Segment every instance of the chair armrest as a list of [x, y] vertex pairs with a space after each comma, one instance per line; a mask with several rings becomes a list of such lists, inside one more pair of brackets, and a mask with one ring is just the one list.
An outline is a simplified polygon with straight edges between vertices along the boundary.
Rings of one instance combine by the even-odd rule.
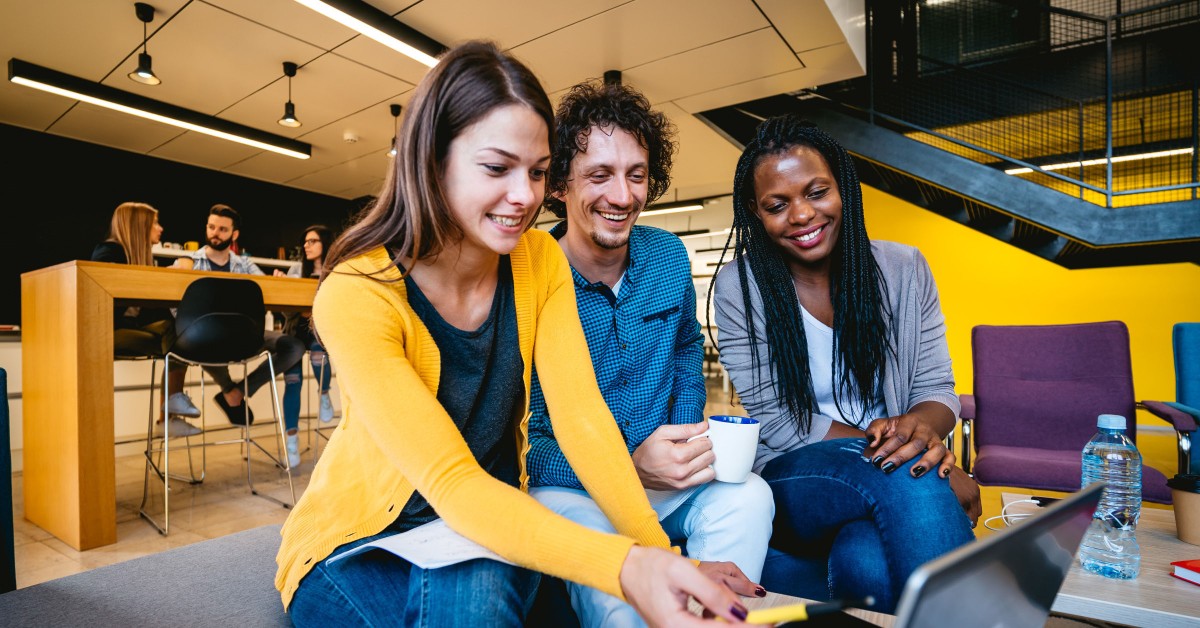
[[960, 394], [959, 398], [961, 406], [960, 417], [965, 420], [973, 420], [975, 417], [975, 400], [973, 394]]
[[960, 412], [961, 424], [962, 443], [961, 454], [958, 455], [963, 471], [970, 475], [971, 471], [971, 447], [972, 423], [975, 418], [975, 399], [973, 394], [960, 394], [959, 397], [961, 408]]
[[1142, 401], [1139, 405], [1153, 415], [1171, 424], [1177, 432], [1193, 432], [1197, 430], [1197, 416], [1187, 412], [1183, 408], [1191, 409], [1181, 404], [1171, 404], [1155, 401]]

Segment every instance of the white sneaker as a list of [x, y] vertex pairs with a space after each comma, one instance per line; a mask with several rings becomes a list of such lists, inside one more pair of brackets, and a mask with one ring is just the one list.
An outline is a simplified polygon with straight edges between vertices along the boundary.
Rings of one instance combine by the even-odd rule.
[[289, 467], [290, 468], [295, 468], [299, 466], [301, 462], [301, 460], [298, 448], [298, 433], [294, 434], [286, 434], [285, 443]]
[[201, 413], [200, 409], [196, 407], [188, 395], [183, 392], [180, 392], [169, 395], [167, 404], [168, 414], [189, 417], [200, 417]]
[[[173, 438], [192, 436], [200, 434], [202, 430], [192, 425], [182, 418], [172, 416], [168, 422], [169, 427], [167, 428], [169, 436]], [[162, 437], [163, 426], [163, 422], [156, 422], [155, 427], [155, 437]]]
[[321, 393], [320, 399], [319, 418], [321, 422], [326, 423], [330, 422], [334, 417], [334, 409], [329, 392]]

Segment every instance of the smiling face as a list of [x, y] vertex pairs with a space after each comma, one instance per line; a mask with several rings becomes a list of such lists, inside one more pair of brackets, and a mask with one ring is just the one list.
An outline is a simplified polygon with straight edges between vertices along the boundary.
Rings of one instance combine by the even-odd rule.
[[842, 201], [836, 181], [825, 158], [813, 148], [801, 145], [791, 147], [782, 152], [763, 157], [754, 170], [754, 184], [751, 208], [762, 222], [769, 239], [782, 253], [785, 261], [792, 273], [827, 272], [840, 232], [842, 220]]
[[571, 164], [571, 169], [564, 193], [554, 195], [565, 204], [568, 224], [568, 233], [585, 234], [593, 245], [606, 250], [621, 249], [627, 245], [632, 228], [645, 204], [648, 192], [648, 152], [630, 132], [614, 127], [601, 128], [593, 126], [587, 139], [587, 150], [576, 155]]
[[523, 105], [506, 105], [493, 110], [466, 129], [450, 142], [443, 178], [443, 185], [451, 213], [463, 233], [462, 247], [484, 250], [503, 255], [511, 252], [540, 205], [544, 194], [545, 172], [550, 158], [548, 129], [543, 119], [531, 109]]

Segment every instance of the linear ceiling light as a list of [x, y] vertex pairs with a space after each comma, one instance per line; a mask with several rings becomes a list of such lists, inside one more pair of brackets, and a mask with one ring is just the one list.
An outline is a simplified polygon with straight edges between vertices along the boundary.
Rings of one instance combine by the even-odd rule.
[[677, 236], [681, 239], [688, 239], [706, 237], [712, 237], [730, 234], [731, 229], [729, 228], [717, 231], [705, 231], [697, 233], [687, 233]]
[[[1193, 148], [1186, 148], [1118, 156], [1112, 158], [1112, 163], [1116, 163], [1157, 158], [1177, 155], [1192, 154]], [[1072, 168], [1102, 165], [1109, 161], [1105, 158], [1045, 165], [1040, 167], [1042, 171], [1049, 171]], [[1014, 175], [1033, 173], [1034, 169], [1022, 167], [1004, 170], [1005, 174]]]
[[395, 19], [390, 15], [360, 0], [295, 0], [299, 3], [397, 51], [427, 66], [431, 67], [436, 64], [438, 56], [448, 50], [444, 45]]
[[665, 207], [656, 207], [645, 210], [640, 215], [641, 217], [677, 213], [689, 212], [703, 209], [703, 205], [699, 202], [685, 205]]
[[311, 155], [311, 145], [194, 111], [110, 87], [14, 58], [8, 64], [8, 77], [11, 82], [162, 123], [300, 159], [308, 159]]

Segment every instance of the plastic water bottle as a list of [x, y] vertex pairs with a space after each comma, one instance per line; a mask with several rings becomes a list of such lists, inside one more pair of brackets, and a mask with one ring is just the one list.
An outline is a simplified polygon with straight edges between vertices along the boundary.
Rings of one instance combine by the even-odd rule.
[[1124, 416], [1104, 414], [1098, 417], [1098, 432], [1083, 449], [1081, 488], [1096, 482], [1104, 482], [1105, 490], [1079, 550], [1079, 560], [1084, 570], [1110, 578], [1132, 579], [1137, 577], [1140, 569], [1140, 551], [1135, 535], [1135, 529], [1140, 513], [1142, 495], [1141, 486], [1141, 457], [1135, 445], [1125, 436], [1126, 420]]

